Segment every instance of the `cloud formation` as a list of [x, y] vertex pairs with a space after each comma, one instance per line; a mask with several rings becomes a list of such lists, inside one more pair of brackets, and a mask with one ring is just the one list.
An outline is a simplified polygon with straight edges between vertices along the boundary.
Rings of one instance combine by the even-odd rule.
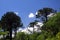
[[[33, 27], [27, 27], [23, 29], [21, 28], [19, 28], [17, 32], [24, 32], [25, 34], [29, 34], [33, 33]], [[34, 26], [34, 31], [36, 32], [40, 32], [42, 31], [38, 28], [41, 28], [43, 25], [43, 23], [39, 22], [35, 25]], [[39, 25], [39, 26], [38, 27], [38, 25]]]
[[29, 16], [29, 18], [33, 18], [35, 15], [32, 13], [30, 13]]
[[14, 13], [17, 15], [20, 13], [16, 12]]
[[48, 17], [53, 17], [54, 13], [52, 13], [47, 16]]
[[36, 16], [38, 14], [36, 11]]

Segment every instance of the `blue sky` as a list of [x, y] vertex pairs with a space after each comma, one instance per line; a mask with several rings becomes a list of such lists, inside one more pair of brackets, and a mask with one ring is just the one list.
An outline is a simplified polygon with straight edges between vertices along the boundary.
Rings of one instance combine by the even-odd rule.
[[60, 0], [0, 0], [0, 19], [2, 15], [8, 11], [11, 11], [19, 13], [18, 14], [18, 16], [20, 16], [25, 27], [26, 26], [30, 23], [30, 22], [35, 20], [35, 17], [31, 18], [28, 17], [29, 14], [32, 13], [35, 15], [37, 10], [38, 10], [45, 7], [49, 7], [54, 9], [60, 11]]

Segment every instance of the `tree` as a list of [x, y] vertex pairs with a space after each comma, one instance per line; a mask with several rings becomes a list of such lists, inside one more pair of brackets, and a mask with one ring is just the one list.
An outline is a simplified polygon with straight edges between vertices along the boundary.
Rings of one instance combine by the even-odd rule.
[[29, 40], [29, 35], [24, 33], [25, 32], [18, 32], [17, 35], [16, 40]]
[[1, 24], [1, 20], [0, 23], [0, 36], [3, 35], [3, 39], [5, 40], [5, 36], [7, 35], [8, 31], [3, 31]]
[[19, 32], [18, 31], [16, 40], [25, 40], [25, 37], [24, 39], [25, 35], [23, 32]]
[[60, 33], [59, 31], [56, 35], [56, 39], [59, 40], [60, 40]]
[[56, 15], [49, 19], [50, 20], [43, 25], [42, 30], [44, 30], [48, 32], [52, 32], [50, 33], [54, 35], [55, 36], [59, 31], [60, 33], [60, 13], [57, 13]]
[[45, 38], [43, 34], [42, 34], [38, 36], [37, 39], [38, 40], [45, 40]]
[[8, 12], [2, 16], [1, 21], [2, 29], [3, 27], [4, 31], [9, 31], [10, 40], [12, 40], [12, 30], [14, 29], [18, 29], [16, 28], [21, 27], [21, 22], [22, 24], [21, 20], [22, 19], [13, 12]]
[[41, 16], [46, 17], [44, 18], [46, 19], [42, 18], [42, 21], [47, 22], [48, 18], [47, 16], [51, 13], [55, 13], [56, 11], [54, 9], [50, 8], [44, 8], [39, 10], [38, 11], [36, 17], [36, 18], [40, 18]]
[[30, 22], [29, 27], [33, 27], [33, 34], [34, 32], [34, 25], [38, 24], [37, 23], [36, 21], [34, 22]]
[[35, 32], [34, 34], [30, 34], [29, 36], [29, 40], [36, 40], [36, 39], [39, 34]]

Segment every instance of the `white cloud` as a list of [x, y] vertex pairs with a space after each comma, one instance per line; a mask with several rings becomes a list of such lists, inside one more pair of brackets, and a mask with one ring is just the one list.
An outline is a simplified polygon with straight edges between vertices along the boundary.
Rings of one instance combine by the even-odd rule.
[[47, 16], [48, 17], [53, 17], [54, 13], [52, 13]]
[[[21, 28], [19, 28], [17, 32], [24, 32], [26, 34], [32, 34], [33, 32], [33, 27], [27, 27], [23, 29]], [[43, 25], [43, 23], [39, 22], [38, 21], [36, 25], [34, 25], [34, 31], [37, 32], [41, 32], [41, 31], [37, 25], [41, 26], [40, 27], [40, 29]]]
[[36, 16], [38, 14], [36, 11]]
[[32, 13], [30, 13], [29, 16], [29, 18], [33, 18], [35, 15]]
[[43, 23], [42, 22], [38, 22], [37, 25], [40, 25], [41, 28], [43, 25]]
[[33, 27], [29, 27], [27, 28], [31, 31], [33, 31]]
[[17, 15], [20, 13], [16, 12], [14, 13]]
[[22, 29], [21, 27], [17, 32], [24, 32], [26, 34], [31, 34], [28, 30], [27, 28]]

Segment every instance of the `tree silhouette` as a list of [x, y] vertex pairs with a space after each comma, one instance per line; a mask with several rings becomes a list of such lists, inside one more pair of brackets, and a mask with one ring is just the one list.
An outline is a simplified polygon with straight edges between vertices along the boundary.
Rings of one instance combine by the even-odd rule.
[[50, 8], [45, 8], [38, 10], [38, 14], [37, 12], [36, 18], [40, 18], [42, 15], [43, 17], [44, 15], [45, 19], [42, 18], [43, 21], [45, 22], [49, 21], [48, 20], [47, 16], [51, 13], [55, 13], [56, 11], [54, 9]]
[[35, 20], [34, 22], [30, 22], [29, 27], [33, 27], [33, 34], [34, 32], [34, 25], [38, 24], [37, 23]]
[[18, 16], [13, 12], [8, 12], [2, 16], [1, 21], [2, 29], [3, 27], [4, 31], [9, 31], [10, 40], [12, 40], [12, 30], [15, 29], [16, 29], [15, 32], [17, 29], [17, 28], [22, 26], [21, 22], [22, 24], [21, 20], [22, 19]]

